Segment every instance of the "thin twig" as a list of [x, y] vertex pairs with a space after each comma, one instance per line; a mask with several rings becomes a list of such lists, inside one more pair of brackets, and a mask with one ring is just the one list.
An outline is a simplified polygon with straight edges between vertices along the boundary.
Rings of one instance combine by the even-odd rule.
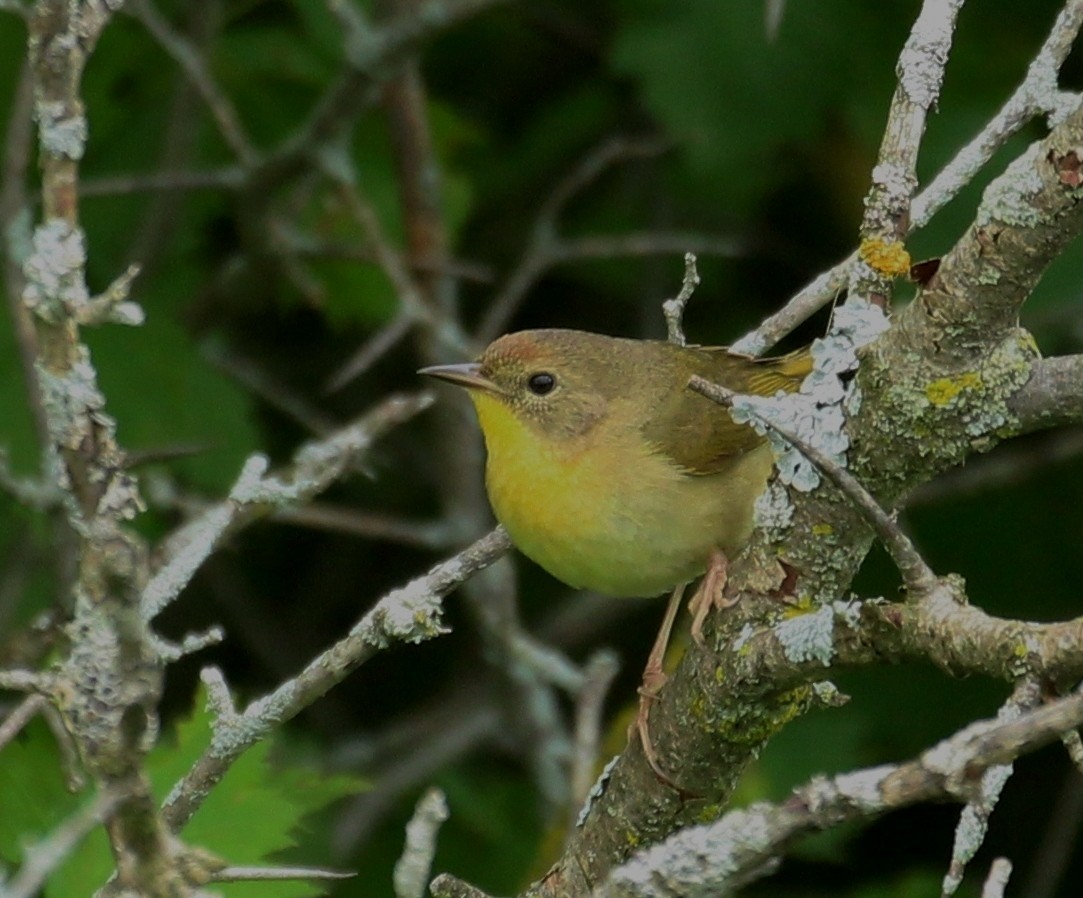
[[[1049, 109], [1048, 99], [1057, 97], [1055, 86], [1056, 74], [1070, 51], [1083, 20], [1083, 0], [1069, 0], [1059, 15], [1049, 35], [1031, 64], [1023, 81], [997, 113], [974, 139], [959, 151], [953, 158], [911, 202], [908, 234], [924, 226], [965, 187], [1005, 142], [1036, 115]], [[755, 329], [732, 344], [733, 351], [757, 356], [762, 354], [802, 323], [837, 297], [847, 284], [851, 269], [859, 258], [856, 251], [808, 283], [778, 312], [768, 317]]]
[[328, 88], [315, 106], [308, 120], [275, 151], [264, 158], [250, 174], [248, 188], [256, 196], [265, 195], [267, 191], [297, 176], [309, 163], [313, 154], [337, 140], [354, 121], [359, 113], [377, 101], [382, 80], [422, 44], [460, 23], [506, 0], [422, 0], [406, 14], [401, 14], [365, 32], [362, 40], [347, 44], [344, 70]]
[[1012, 872], [1012, 864], [1008, 859], [1001, 857], [994, 860], [991, 865], [990, 870], [981, 892], [981, 898], [1003, 898]]
[[0, 885], [0, 894], [5, 898], [31, 898], [39, 893], [48, 878], [78, 846], [81, 841], [105, 819], [110, 815], [120, 800], [120, 795], [101, 792], [90, 802], [67, 819], [46, 838], [26, 850], [26, 859], [14, 877], [8, 882]]
[[191, 171], [159, 172], [121, 176], [105, 176], [87, 180], [81, 187], [81, 194], [85, 197], [99, 197], [143, 193], [197, 190], [201, 189], [224, 190], [236, 190], [243, 182], [243, 169], [239, 167], [226, 167], [221, 169], [205, 171]]
[[47, 702], [45, 696], [38, 694], [26, 696], [0, 723], [0, 749], [13, 739], [43, 708]]
[[279, 867], [226, 866], [211, 873], [209, 881], [217, 883], [259, 881], [333, 881], [349, 879], [357, 876], [357, 872], [332, 870], [324, 868], [283, 866]]
[[243, 165], [248, 166], [256, 162], [257, 154], [241, 123], [239, 116], [231, 101], [220, 89], [198, 48], [185, 37], [173, 29], [151, 0], [130, 0], [123, 9], [139, 20], [165, 51], [185, 73], [206, 104], [224, 140]]
[[[855, 477], [822, 452], [766, 416], [752, 410], [757, 419], [777, 433], [805, 456], [850, 500], [883, 543], [898, 568], [909, 591], [916, 595], [927, 593], [938, 582], [935, 574], [894, 520], [867, 491]], [[726, 407], [732, 407], [737, 393], [695, 375], [689, 381], [690, 389]]]
[[686, 345], [686, 340], [683, 328], [683, 317], [685, 309], [695, 290], [701, 282], [696, 266], [696, 256], [691, 252], [686, 252], [684, 256], [684, 272], [681, 289], [676, 297], [663, 302], [662, 310], [666, 323], [669, 342], [682, 346]]
[[175, 832], [183, 826], [238, 757], [280, 725], [290, 719], [374, 655], [393, 642], [421, 642], [446, 632], [441, 622], [441, 599], [459, 584], [503, 555], [511, 545], [506, 533], [500, 527], [405, 586], [386, 595], [352, 627], [348, 635], [311, 661], [300, 674], [279, 686], [274, 692], [252, 702], [242, 713], [224, 713], [225, 699], [219, 702], [219, 715], [210, 746], [171, 792], [162, 809], [163, 818]]
[[291, 389], [273, 377], [268, 371], [234, 349], [227, 350], [215, 342], [207, 341], [201, 347], [203, 356], [218, 369], [236, 381], [252, 393], [314, 434], [326, 436], [336, 430], [336, 422]]
[[[974, 796], [970, 798], [962, 811], [955, 831], [949, 868], [943, 879], [941, 890], [941, 898], [951, 898], [961, 885], [966, 868], [983, 843], [988, 829], [988, 822], [999, 800], [1002, 791], [1014, 769], [1012, 763], [991, 765], [983, 772]], [[1026, 712], [1040, 706], [1042, 699], [1040, 683], [1034, 679], [1025, 679], [1018, 683], [1012, 694], [998, 712], [997, 720], [1003, 722], [1017, 720]]]
[[378, 540], [383, 540], [433, 550], [446, 550], [454, 544], [457, 530], [442, 520], [413, 520], [380, 513], [313, 502], [279, 509], [272, 514], [270, 520], [280, 523]]
[[357, 379], [366, 372], [401, 341], [412, 329], [417, 322], [416, 316], [401, 308], [390, 322], [380, 328], [367, 340], [360, 345], [350, 357], [332, 376], [327, 382], [324, 390], [328, 393], [336, 392]]
[[406, 839], [404, 849], [394, 868], [393, 882], [396, 898], [424, 898], [436, 849], [436, 840], [441, 825], [448, 819], [449, 813], [445, 795], [439, 789], [431, 788], [418, 801], [413, 815], [406, 827]]
[[211, 506], [168, 538], [159, 551], [163, 560], [142, 591], [141, 608], [145, 619], [150, 620], [172, 602], [229, 530], [248, 524], [278, 507], [308, 499], [324, 490], [355, 463], [359, 455], [387, 430], [409, 419], [429, 406], [433, 400], [428, 393], [410, 395], [392, 395], [357, 420], [325, 438], [307, 443], [298, 449], [290, 465], [281, 471], [269, 475], [267, 458], [256, 455], [247, 460], [228, 498]]
[[605, 700], [612, 682], [619, 670], [619, 660], [612, 651], [602, 650], [593, 655], [587, 662], [584, 668], [583, 684], [576, 698], [576, 706], [571, 773], [571, 819], [568, 823], [573, 824], [596, 779], [604, 721]]
[[476, 331], [478, 342], [488, 343], [504, 330], [530, 288], [541, 274], [559, 257], [559, 218], [570, 201], [593, 183], [612, 166], [628, 159], [653, 157], [665, 151], [669, 145], [657, 139], [616, 137], [607, 140], [593, 149], [553, 186], [535, 218], [528, 243], [522, 255], [492, 300]]

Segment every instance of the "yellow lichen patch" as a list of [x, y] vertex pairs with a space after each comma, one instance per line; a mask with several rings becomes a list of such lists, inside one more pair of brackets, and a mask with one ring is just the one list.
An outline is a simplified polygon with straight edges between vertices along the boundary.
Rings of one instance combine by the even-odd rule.
[[825, 537], [833, 534], [833, 528], [831, 524], [824, 522], [813, 524], [811, 530], [813, 535], [817, 537]]
[[911, 262], [911, 257], [901, 242], [887, 242], [880, 238], [867, 238], [860, 244], [859, 255], [862, 260], [879, 273], [887, 277], [899, 277], [909, 273]]
[[784, 610], [782, 615], [784, 619], [792, 619], [819, 610], [813, 604], [810, 596], [802, 596], [787, 605]]
[[964, 390], [981, 388], [982, 384], [982, 379], [977, 373], [970, 372], [951, 378], [941, 378], [928, 384], [926, 388], [926, 397], [933, 406], [942, 407], [949, 404]]

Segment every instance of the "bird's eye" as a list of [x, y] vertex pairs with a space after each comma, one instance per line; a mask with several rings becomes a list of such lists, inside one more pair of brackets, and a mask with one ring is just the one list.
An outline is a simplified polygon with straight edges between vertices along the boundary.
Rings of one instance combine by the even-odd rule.
[[527, 381], [528, 389], [534, 394], [538, 396], [543, 396], [551, 392], [557, 383], [554, 376], [547, 372], [539, 372], [530, 375]]

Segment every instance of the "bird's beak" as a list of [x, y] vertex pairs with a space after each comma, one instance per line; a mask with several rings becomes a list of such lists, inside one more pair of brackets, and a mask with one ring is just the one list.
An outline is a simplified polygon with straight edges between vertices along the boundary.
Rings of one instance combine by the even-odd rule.
[[468, 389], [478, 389], [500, 394], [504, 392], [496, 384], [481, 374], [481, 366], [476, 362], [467, 363], [431, 366], [420, 369], [417, 373], [434, 377]]

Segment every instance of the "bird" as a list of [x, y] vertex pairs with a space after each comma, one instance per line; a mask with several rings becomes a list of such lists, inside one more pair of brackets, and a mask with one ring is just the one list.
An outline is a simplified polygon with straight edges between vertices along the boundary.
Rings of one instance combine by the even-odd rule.
[[687, 388], [693, 374], [739, 393], [767, 396], [796, 391], [812, 366], [808, 349], [775, 358], [759, 359], [730, 352], [726, 347], [683, 345], [667, 341], [621, 338], [571, 329], [534, 329], [505, 334], [487, 346], [475, 362], [430, 366], [419, 372], [465, 388], [473, 403], [486, 447], [485, 487], [494, 513], [520, 551], [568, 586], [618, 597], [654, 596], [673, 590], [666, 614], [644, 671], [639, 713], [634, 724], [651, 768], [663, 778], [647, 727], [650, 704], [664, 683], [663, 658], [687, 582], [705, 575], [691, 602], [693, 639], [702, 643], [702, 625], [711, 608], [722, 608], [728, 558], [745, 546], [753, 528], [753, 504], [766, 488], [774, 462], [767, 439], [747, 424], [735, 423], [728, 410]]

